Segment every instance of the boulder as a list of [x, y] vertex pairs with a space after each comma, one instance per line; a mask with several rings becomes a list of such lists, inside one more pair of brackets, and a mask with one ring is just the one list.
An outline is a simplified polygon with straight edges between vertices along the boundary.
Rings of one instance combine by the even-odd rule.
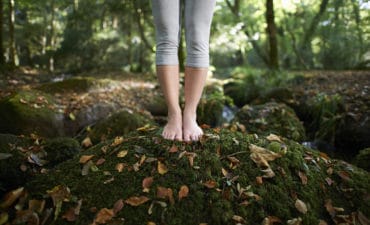
[[[17, 219], [27, 223], [27, 217], [20, 217], [26, 213], [31, 214], [47, 224], [55, 219], [54, 224], [125, 224], [129, 225], [148, 224], [194, 225], [203, 223], [215, 225], [228, 224], [267, 224], [278, 221], [283, 224], [333, 224], [345, 219], [349, 221], [366, 221], [366, 216], [370, 214], [369, 190], [370, 180], [369, 173], [347, 163], [330, 158], [319, 152], [306, 148], [294, 141], [274, 135], [265, 136], [235, 132], [223, 128], [205, 129], [205, 134], [200, 142], [191, 143], [167, 141], [160, 137], [160, 129], [149, 128], [128, 134], [122, 138], [111, 139], [87, 149], [77, 157], [60, 164], [47, 174], [40, 175], [25, 186], [28, 196], [15, 210], [13, 206], [17, 201], [3, 209], [9, 216], [10, 220]], [[44, 202], [45, 206], [40, 209], [26, 203], [30, 200], [34, 203]]]
[[63, 114], [58, 112], [56, 104], [52, 96], [39, 91], [33, 91], [21, 91], [13, 94], [0, 101], [0, 133], [25, 134], [36, 133], [39, 135], [47, 137], [52, 137], [64, 135]]
[[43, 148], [46, 153], [46, 157], [45, 158], [48, 162], [48, 166], [51, 167], [72, 158], [80, 152], [81, 148], [81, 147], [78, 141], [72, 138], [68, 137], [58, 137], [56, 138], [44, 140], [46, 141], [42, 144]]
[[114, 137], [124, 135], [128, 133], [146, 125], [153, 125], [154, 123], [151, 117], [148, 113], [141, 112], [130, 109], [123, 109], [119, 111], [112, 114], [108, 117], [97, 122], [92, 128], [88, 135], [93, 143], [97, 143], [103, 140], [114, 138]]
[[282, 103], [270, 102], [265, 104], [259, 105], [246, 105], [237, 112], [233, 121], [234, 123], [237, 122], [244, 125], [249, 133], [260, 133], [267, 134], [271, 133], [278, 134], [282, 136], [287, 137], [296, 141], [303, 141], [305, 138], [305, 130], [302, 123], [298, 118], [293, 110], [289, 107]]
[[370, 172], [370, 163], [369, 165], [370, 159], [370, 148], [366, 148], [364, 149], [359, 151], [359, 152], [356, 156], [353, 161], [353, 164], [357, 166]]

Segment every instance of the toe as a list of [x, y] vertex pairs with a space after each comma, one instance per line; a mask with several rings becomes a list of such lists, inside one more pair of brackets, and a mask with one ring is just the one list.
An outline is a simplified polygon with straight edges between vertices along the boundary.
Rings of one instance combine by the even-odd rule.
[[188, 142], [192, 140], [190, 140], [190, 135], [186, 134], [184, 134], [184, 141]]
[[191, 139], [194, 141], [198, 141], [198, 135], [194, 134], [192, 136], [191, 134]]

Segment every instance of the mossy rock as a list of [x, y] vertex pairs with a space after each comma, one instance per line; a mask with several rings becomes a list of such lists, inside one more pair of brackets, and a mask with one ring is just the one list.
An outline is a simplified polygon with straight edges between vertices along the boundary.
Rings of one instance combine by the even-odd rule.
[[129, 109], [124, 109], [120, 111], [115, 113], [114, 113], [108, 117], [96, 123], [92, 128], [88, 135], [93, 143], [97, 143], [103, 140], [110, 139], [120, 135], [128, 133], [146, 125], [153, 125], [154, 123], [151, 117], [147, 114], [135, 110]]
[[267, 102], [274, 101], [287, 104], [288, 105], [294, 103], [294, 95], [291, 89], [286, 87], [272, 87], [274, 88], [270, 88], [262, 93], [261, 96], [253, 101], [253, 104], [263, 104]]
[[360, 150], [358, 154], [356, 156], [353, 163], [355, 165], [368, 171], [370, 171], [370, 148], [365, 148], [367, 149]]
[[282, 103], [269, 102], [265, 104], [259, 105], [246, 105], [237, 112], [233, 121], [234, 122], [238, 122], [242, 124], [246, 127], [247, 131], [253, 133], [260, 133], [267, 134], [271, 133], [278, 134], [285, 137], [292, 139], [296, 141], [301, 141], [305, 139], [305, 131], [302, 122], [298, 118], [293, 110], [289, 107]]
[[56, 112], [56, 106], [53, 97], [45, 93], [38, 91], [31, 90], [29, 91], [22, 91], [13, 94], [0, 101], [0, 133], [25, 134], [36, 133], [39, 135], [47, 137], [53, 137], [63, 135], [64, 131], [63, 118], [63, 114]]
[[45, 92], [50, 93], [60, 93], [72, 91], [73, 92], [87, 92], [92, 89], [108, 87], [113, 85], [115, 84], [113, 80], [107, 79], [97, 79], [93, 77], [82, 77], [76, 76], [78, 77], [69, 78], [62, 81], [46, 83], [39, 86], [36, 88], [38, 89]]
[[232, 104], [232, 100], [224, 95], [222, 86], [215, 83], [208, 85], [204, 88], [202, 97], [200, 100], [197, 110], [197, 119], [199, 124], [206, 124], [212, 126], [212, 127], [216, 126], [220, 126], [224, 121], [222, 113], [225, 105]]
[[45, 158], [48, 162], [49, 166], [53, 166], [57, 164], [72, 158], [80, 152], [81, 148], [81, 147], [78, 141], [72, 138], [68, 137], [56, 137], [58, 138], [48, 139], [43, 143], [43, 148], [47, 154]]
[[25, 157], [21, 150], [26, 148], [31, 145], [32, 141], [28, 138], [14, 135], [10, 134], [0, 134], [0, 195], [4, 194], [6, 190], [7, 191], [18, 186], [23, 185], [27, 181], [30, 175], [30, 170], [23, 172], [20, 167], [22, 163], [25, 159]]
[[163, 95], [161, 94], [156, 94], [158, 95], [154, 95], [150, 100], [144, 102], [143, 107], [147, 110], [154, 116], [167, 116], [167, 107], [165, 99]]
[[[223, 87], [225, 95], [229, 96], [232, 99], [236, 106], [241, 107], [252, 102], [253, 100], [257, 99], [260, 95], [261, 90], [259, 86], [255, 85], [253, 81], [247, 79], [246, 81], [242, 80], [234, 79], [224, 85]], [[249, 79], [253, 79], [252, 77]]]
[[[283, 138], [266, 139], [263, 135], [249, 135], [224, 129], [206, 129], [204, 138], [197, 143], [172, 142], [161, 138], [159, 129], [149, 129], [131, 133], [121, 139], [107, 140], [84, 151], [80, 156], [92, 156], [90, 161], [82, 165], [83, 157], [77, 157], [58, 165], [55, 170], [39, 176], [27, 184], [26, 189], [29, 194], [28, 199], [46, 199], [45, 209], [54, 207], [50, 195], [55, 199], [55, 204], [59, 205], [63, 199], [68, 200], [62, 203], [61, 210], [54, 223], [50, 217], [47, 224], [71, 224], [62, 218], [71, 207], [76, 207], [78, 199], [82, 199], [81, 211], [73, 224], [91, 224], [100, 210], [113, 214], [109, 209], [120, 199], [126, 202], [121, 210], [116, 211], [113, 219], [105, 224], [125, 224], [129, 225], [146, 224], [151, 221], [156, 224], [191, 225], [205, 223], [214, 225], [225, 224], [237, 224], [236, 219], [241, 224], [261, 224], [263, 220], [270, 216], [276, 216], [285, 224], [293, 218], [301, 218], [303, 225], [318, 224], [320, 219], [332, 224], [332, 219], [325, 206], [331, 205], [344, 210], [337, 214], [353, 216], [360, 212], [364, 215], [370, 215], [370, 204], [367, 200], [370, 188], [370, 174], [342, 161], [331, 159], [316, 151], [308, 149], [294, 141]], [[275, 172], [275, 176], [268, 178], [260, 178], [267, 175], [251, 158], [251, 151], [255, 146], [259, 146], [269, 153], [274, 152], [282, 157], [269, 162], [270, 169]], [[130, 199], [135, 196], [143, 196], [149, 200], [134, 207]], [[148, 177], [153, 177], [153, 182], [147, 192], [143, 192], [142, 181]], [[298, 198], [307, 206], [307, 212], [302, 213], [295, 206]], [[189, 190], [188, 195], [180, 200], [178, 196], [180, 188], [185, 185]], [[164, 190], [168, 197], [173, 193], [173, 198], [163, 198], [157, 193], [157, 189]], [[9, 215], [14, 215], [14, 207], [8, 206]], [[82, 176], [82, 168], [90, 172], [86, 175]], [[38, 215], [45, 215], [41, 211]], [[25, 203], [24, 210], [28, 207]]]

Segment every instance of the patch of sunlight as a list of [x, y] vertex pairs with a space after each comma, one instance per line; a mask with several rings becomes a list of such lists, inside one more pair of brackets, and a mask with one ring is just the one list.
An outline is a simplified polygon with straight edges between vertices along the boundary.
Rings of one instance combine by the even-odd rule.
[[105, 40], [117, 38], [119, 37], [119, 35], [117, 31], [118, 30], [103, 30], [100, 32], [96, 32], [93, 37], [93, 39], [98, 41], [103, 40]]
[[319, 53], [321, 48], [320, 43], [321, 45], [321, 39], [317, 37], [313, 39], [311, 43], [312, 43], [312, 49], [314, 54], [318, 54]]

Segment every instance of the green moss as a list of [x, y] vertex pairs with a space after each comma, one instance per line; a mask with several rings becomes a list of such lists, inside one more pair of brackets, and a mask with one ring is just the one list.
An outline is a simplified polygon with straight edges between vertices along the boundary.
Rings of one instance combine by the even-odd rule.
[[39, 91], [20, 91], [0, 101], [0, 132], [18, 134], [23, 134], [35, 132], [40, 135], [44, 135], [50, 137], [61, 134], [63, 125], [61, 120], [58, 115], [54, 110], [55, 104], [53, 97]]
[[49, 162], [49, 166], [51, 166], [62, 162], [74, 157], [77, 153], [78, 154], [81, 148], [80, 145], [75, 139], [66, 137], [59, 137], [57, 138], [49, 139], [45, 141], [43, 147], [47, 154], [46, 158]]
[[127, 109], [115, 113], [108, 117], [96, 123], [89, 134], [88, 134], [91, 139], [93, 143], [97, 143], [101, 141], [101, 140], [110, 139], [120, 135], [130, 133], [128, 132], [133, 131], [140, 127], [147, 125], [153, 125], [154, 123], [149, 115], [139, 112]]
[[370, 163], [369, 165], [370, 157], [370, 148], [366, 148], [364, 149], [359, 151], [359, 154], [357, 154], [353, 162], [354, 164], [355, 165], [368, 171], [370, 171]]
[[259, 105], [245, 105], [236, 115], [233, 122], [239, 122], [246, 126], [247, 131], [251, 133], [256, 133], [269, 134], [271, 133], [281, 135], [292, 139], [297, 141], [301, 141], [305, 139], [305, 131], [302, 122], [298, 118], [293, 110], [289, 107], [284, 104], [271, 102], [265, 104]]
[[[41, 175], [29, 183], [26, 188], [30, 194], [29, 198], [48, 198], [45, 192], [60, 184], [68, 186], [75, 199], [83, 199], [80, 216], [74, 224], [91, 224], [95, 214], [90, 211], [90, 207], [111, 208], [117, 200], [142, 195], [149, 197], [150, 201], [136, 207], [126, 204], [115, 218], [125, 218], [125, 224], [145, 224], [149, 221], [153, 221], [157, 224], [197, 224], [201, 223], [216, 224], [233, 224], [232, 216], [237, 215], [246, 219], [248, 224], [260, 224], [266, 216], [276, 216], [285, 222], [289, 219], [301, 217], [304, 224], [317, 224], [318, 220], [323, 218], [330, 222], [324, 206], [325, 199], [332, 198], [337, 207], [344, 207], [347, 212], [354, 212], [360, 209], [364, 213], [368, 213], [370, 208], [364, 197], [369, 189], [369, 174], [354, 167], [348, 169], [346, 165], [336, 160], [322, 158], [318, 152], [303, 147], [296, 142], [283, 138], [287, 153], [281, 157], [269, 163], [276, 176], [272, 178], [263, 178], [263, 184], [256, 183], [256, 177], [265, 175], [262, 170], [251, 160], [249, 146], [253, 144], [266, 148], [278, 150], [276, 142], [270, 142], [263, 136], [250, 135], [225, 129], [217, 130], [205, 129], [206, 136], [201, 142], [189, 144], [164, 140], [159, 136], [159, 129], [129, 133], [119, 146], [111, 146], [112, 140], [108, 140], [89, 148], [73, 159], [60, 164], [48, 174]], [[161, 176], [157, 171], [157, 161], [142, 163], [139, 171], [125, 169], [120, 173], [114, 168], [119, 163], [125, 163], [130, 167], [141, 159], [143, 155], [161, 160], [168, 167], [168, 172]], [[98, 170], [85, 176], [80, 175], [82, 166], [79, 162], [79, 155], [94, 155], [92, 160], [95, 164], [99, 158], [105, 158], [106, 162], [97, 166]], [[173, 189], [175, 204], [171, 205], [167, 200], [157, 198], [155, 189], [160, 186]], [[294, 206], [296, 197], [305, 202], [309, 209], [306, 215], [301, 213]], [[142, 179], [153, 176], [154, 181], [148, 193], [142, 193]], [[176, 198], [182, 185], [189, 186], [189, 195], [180, 201]], [[150, 216], [148, 210], [151, 203], [157, 200], [168, 202], [166, 208], [154, 203], [153, 212]], [[342, 170], [346, 171], [351, 178], [350, 182], [344, 182], [336, 173]], [[188, 157], [182, 151], [195, 152], [194, 167], [190, 166]], [[211, 179], [216, 182], [216, 188], [208, 188], [203, 183]], [[240, 161], [235, 167], [230, 165], [231, 154]], [[298, 171], [307, 175], [307, 184], [302, 184]], [[129, 153], [123, 158], [116, 157], [116, 153], [125, 149]], [[63, 202], [62, 213], [75, 204]], [[335, 181], [335, 185], [326, 185], [325, 177], [330, 177]], [[343, 192], [340, 187], [344, 186], [356, 189], [351, 192]], [[59, 216], [55, 224], [70, 224]], [[239, 195], [240, 188], [245, 188], [250, 195]], [[172, 153], [168, 151], [175, 144], [178, 148], [178, 152]], [[331, 175], [326, 172], [330, 166], [335, 172]], [[228, 177], [223, 176], [222, 168], [228, 171]], [[245, 201], [249, 201], [247, 206], [239, 205]], [[103, 184], [113, 177], [111, 182]], [[342, 198], [346, 194], [351, 198]], [[108, 171], [112, 175], [105, 175]], [[106, 149], [106, 154], [102, 149]]]

